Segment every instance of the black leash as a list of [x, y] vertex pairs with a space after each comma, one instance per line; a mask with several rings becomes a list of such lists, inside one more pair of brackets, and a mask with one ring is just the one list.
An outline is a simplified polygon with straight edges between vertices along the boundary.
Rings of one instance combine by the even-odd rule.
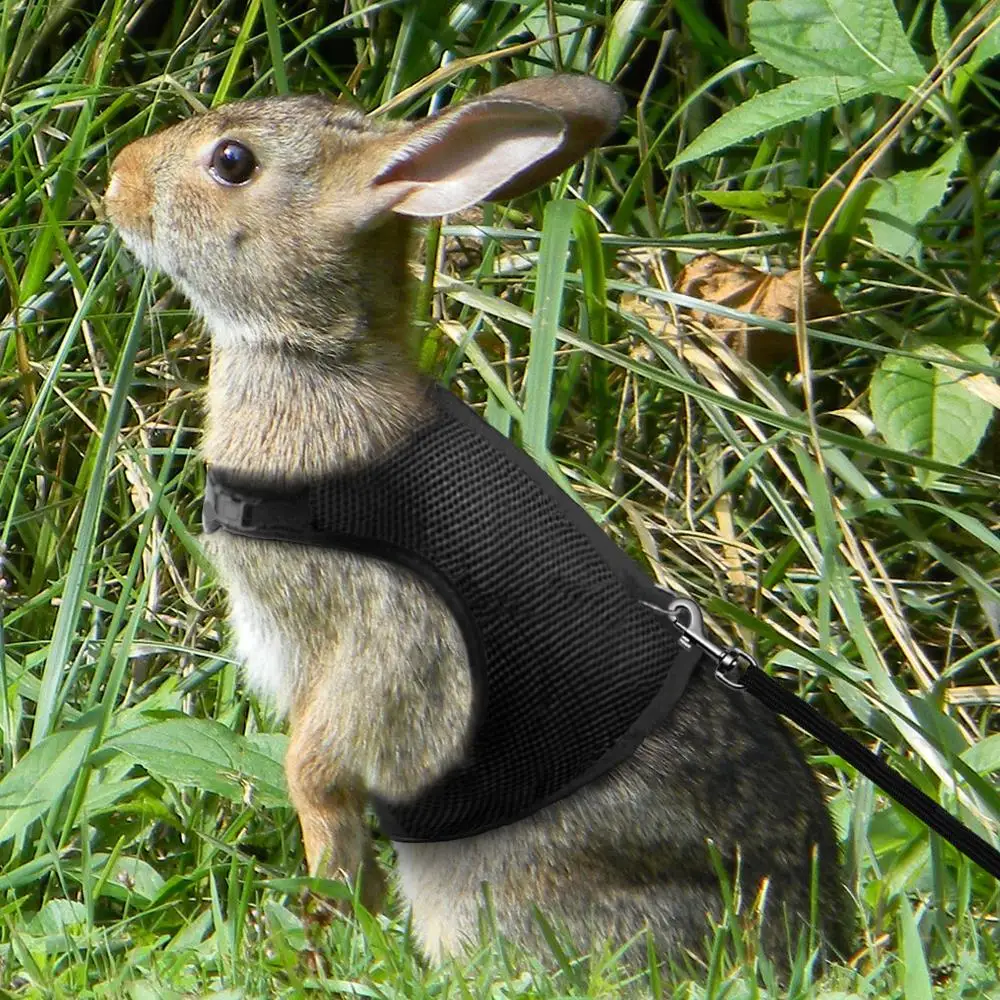
[[670, 602], [665, 609], [653, 603], [648, 604], [669, 615], [688, 643], [703, 650], [715, 664], [716, 679], [732, 688], [745, 690], [777, 713], [783, 715], [824, 743], [930, 828], [995, 878], [1000, 879], [1000, 852], [890, 767], [884, 761], [819, 713], [810, 705], [787, 690], [763, 671], [749, 653], [735, 647], [723, 648], [704, 635], [700, 609], [693, 601], [679, 598]]

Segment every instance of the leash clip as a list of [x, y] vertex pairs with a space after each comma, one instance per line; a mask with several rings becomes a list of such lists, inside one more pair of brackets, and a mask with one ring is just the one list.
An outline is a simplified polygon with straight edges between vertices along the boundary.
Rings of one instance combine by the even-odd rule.
[[672, 597], [665, 607], [651, 602], [643, 602], [648, 606], [667, 615], [681, 634], [683, 642], [689, 647], [696, 646], [705, 652], [715, 662], [715, 676], [718, 681], [733, 689], [739, 690], [745, 687], [745, 676], [750, 668], [757, 666], [755, 659], [746, 651], [733, 646], [721, 647], [704, 633], [702, 612], [695, 602], [687, 598]]

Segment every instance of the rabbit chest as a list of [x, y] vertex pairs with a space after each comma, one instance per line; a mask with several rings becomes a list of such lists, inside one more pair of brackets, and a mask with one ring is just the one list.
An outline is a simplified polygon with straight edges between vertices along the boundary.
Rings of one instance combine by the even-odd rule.
[[[292, 487], [242, 481], [222, 468], [209, 469], [203, 527], [256, 539], [289, 542], [289, 556], [301, 546], [405, 567], [434, 587], [458, 624], [468, 653], [474, 697], [471, 736], [462, 760], [413, 798], [402, 802], [373, 800], [384, 833], [399, 841], [438, 841], [472, 836], [525, 817], [599, 777], [630, 755], [655, 726], [662, 725], [682, 692], [700, 654], [683, 646], [677, 628], [663, 611], [670, 598], [594, 524], [585, 512], [515, 446], [444, 389], [428, 386], [433, 417], [398, 447], [372, 464]], [[254, 606], [234, 594], [233, 609], [241, 646], [259, 641]]]

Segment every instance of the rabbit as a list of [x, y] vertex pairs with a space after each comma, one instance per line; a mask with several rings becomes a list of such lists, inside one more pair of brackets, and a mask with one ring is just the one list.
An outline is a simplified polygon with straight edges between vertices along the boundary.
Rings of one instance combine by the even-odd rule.
[[[557, 176], [613, 131], [625, 109], [617, 90], [590, 77], [568, 74], [515, 82], [416, 123], [380, 122], [317, 94], [235, 101], [131, 143], [114, 160], [106, 196], [107, 215], [137, 260], [170, 276], [205, 322], [213, 343], [202, 453], [208, 464], [272, 482], [298, 482], [375, 462], [407, 439], [426, 417], [427, 395], [417, 368], [409, 312], [407, 250], [413, 220], [455, 213], [484, 200], [514, 198]], [[546, 947], [535, 907], [583, 949], [650, 933], [661, 956], [703, 952], [712, 920], [722, 914], [722, 894], [708, 841], [749, 900], [767, 883], [762, 946], [780, 963], [792, 927], [809, 915], [814, 852], [818, 852], [820, 928], [833, 950], [844, 949], [844, 908], [834, 831], [815, 778], [788, 734], [772, 713], [697, 668], [674, 712], [614, 769], [527, 817], [475, 836], [432, 843], [395, 842], [398, 888], [411, 912], [416, 939], [430, 961], [444, 960], [479, 939], [485, 885], [500, 934], [530, 950]], [[359, 881], [362, 903], [377, 909], [388, 886], [375, 857], [365, 806], [373, 795], [390, 802], [409, 798], [461, 761], [474, 716], [474, 693], [463, 632], [444, 597], [419, 574], [366, 554], [215, 532], [205, 542], [229, 598], [231, 627], [249, 686], [290, 721], [286, 771], [310, 873]]]

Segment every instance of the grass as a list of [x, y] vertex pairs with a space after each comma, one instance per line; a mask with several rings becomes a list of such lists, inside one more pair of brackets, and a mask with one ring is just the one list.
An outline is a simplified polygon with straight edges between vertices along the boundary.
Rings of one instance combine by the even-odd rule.
[[[393, 114], [421, 114], [497, 82], [558, 68], [588, 70], [622, 85], [632, 110], [612, 147], [540, 195], [431, 228], [416, 265], [422, 365], [511, 429], [663, 583], [701, 602], [717, 635], [752, 649], [774, 674], [889, 758], [909, 778], [994, 841], [1000, 819], [998, 453], [995, 420], [963, 458], [900, 446], [890, 423], [872, 419], [872, 379], [887, 358], [926, 366], [928, 354], [996, 406], [997, 139], [1000, 120], [995, 63], [956, 67], [947, 47], [998, 18], [997, 5], [899, 1], [900, 20], [926, 67], [949, 66], [931, 100], [869, 94], [672, 168], [668, 165], [722, 113], [786, 79], [747, 48], [744, 5], [481, 3], [190, 5], [116, 0], [71, 3], [0, 0], [0, 514], [5, 606], [0, 655], [0, 997], [363, 996], [998, 997], [998, 886], [820, 747], [808, 744], [838, 824], [860, 932], [853, 960], [821, 970], [802, 953], [785, 985], [754, 955], [751, 900], [734, 900], [702, 959], [630, 976], [612, 952], [583, 957], [553, 936], [551, 954], [518, 957], [489, 933], [466, 962], [430, 969], [418, 962], [403, 914], [336, 921], [310, 938], [301, 925], [301, 843], [279, 777], [283, 738], [265, 709], [244, 693], [228, 650], [222, 600], [197, 538], [203, 473], [196, 454], [208, 344], [168, 282], [144, 276], [108, 236], [99, 208], [110, 156], [131, 139], [198, 108], [245, 95], [321, 88]], [[794, 267], [805, 253], [844, 312], [834, 322], [807, 326], [764, 315], [756, 322], [784, 345], [783, 359], [763, 372], [711, 334], [711, 304], [693, 321], [674, 283], [680, 265], [708, 250], [757, 266]], [[899, 254], [849, 197], [833, 215], [820, 189], [838, 171], [869, 199], [893, 178], [933, 204], [913, 227], [916, 249]], [[957, 168], [936, 196], [922, 172], [951, 152]], [[152, 748], [136, 736], [155, 724], [164, 742]], [[857, 151], [881, 153], [871, 173]]]

